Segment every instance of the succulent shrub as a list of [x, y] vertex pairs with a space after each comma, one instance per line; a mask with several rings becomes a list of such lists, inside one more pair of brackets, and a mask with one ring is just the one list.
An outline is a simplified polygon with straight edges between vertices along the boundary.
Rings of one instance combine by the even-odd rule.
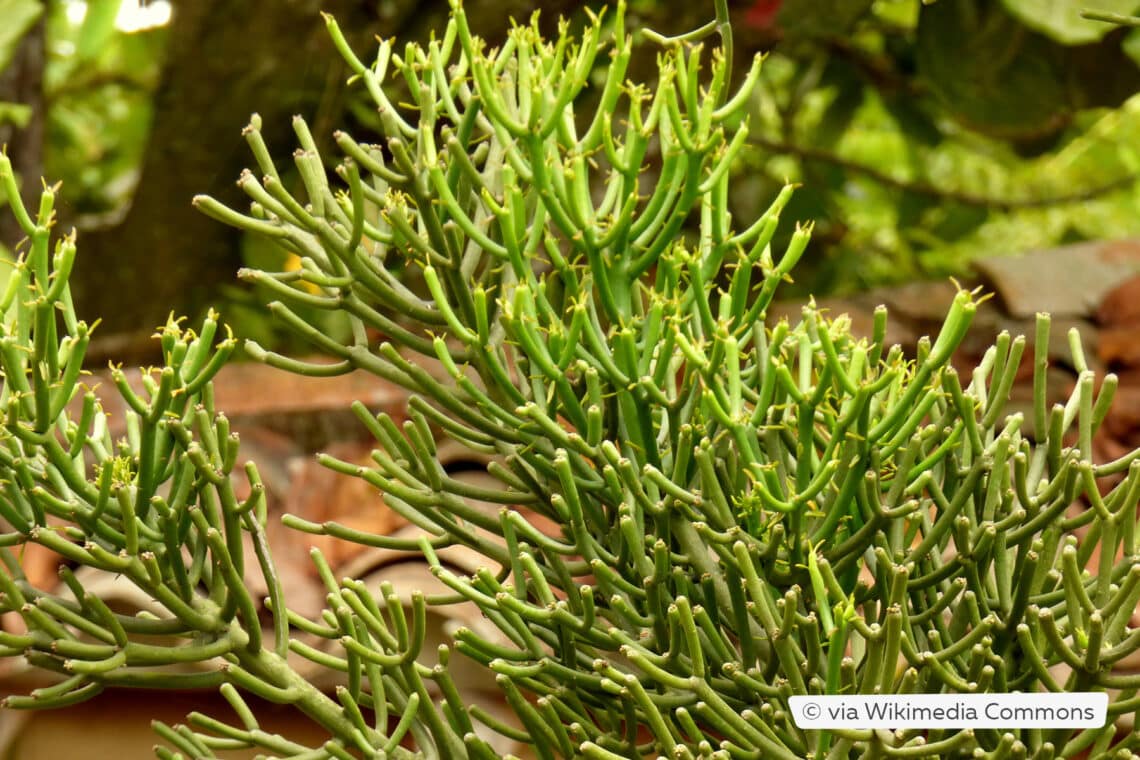
[[[292, 758], [496, 758], [487, 730], [531, 744], [534, 757], [805, 758], [882, 757], [1133, 757], [1140, 741], [1128, 721], [1140, 707], [1140, 677], [1113, 668], [1140, 648], [1136, 510], [1140, 487], [1140, 452], [1096, 465], [1090, 442], [1109, 409], [1115, 378], [1097, 384], [1073, 338], [1079, 381], [1066, 405], [1046, 405], [1048, 318], [1041, 316], [1033, 343], [1033, 419], [1004, 411], [1027, 341], [1002, 334], [968, 379], [949, 364], [978, 304], [974, 293], [960, 291], [940, 332], [911, 358], [886, 343], [886, 311], [877, 311], [872, 336], [855, 337], [847, 319], [807, 306], [798, 322], [764, 323], [775, 292], [805, 249], [811, 229], [798, 228], [783, 252], [771, 246], [788, 187], [761, 218], [738, 224], [727, 210], [733, 162], [748, 133], [741, 113], [760, 65], [733, 91], [723, 45], [708, 53], [694, 36], [658, 38], [659, 80], [654, 90], [625, 80], [634, 44], [618, 13], [546, 41], [534, 23], [515, 26], [499, 49], [473, 38], [458, 4], [442, 37], [396, 52], [388, 41], [369, 65], [349, 49], [332, 18], [328, 31], [375, 103], [386, 132], [376, 145], [338, 132], [335, 170], [297, 117], [299, 192], [286, 187], [253, 119], [245, 134], [259, 166], [239, 180], [252, 202], [248, 215], [201, 196], [194, 202], [209, 215], [276, 241], [302, 258], [299, 270], [240, 273], [277, 295], [269, 310], [331, 360], [309, 363], [247, 344], [251, 356], [286, 371], [322, 377], [361, 369], [409, 390], [406, 423], [353, 407], [376, 443], [371, 467], [322, 457], [326, 466], [371, 483], [418, 532], [387, 536], [287, 516], [292, 528], [423, 556], [452, 594], [415, 596], [407, 610], [390, 590], [335, 576], [317, 551], [313, 554], [329, 596], [319, 620], [291, 613], [265, 535], [267, 509], [255, 466], [245, 467], [251, 495], [242, 501], [232, 485], [238, 442], [213, 404], [211, 378], [236, 347], [211, 315], [196, 333], [171, 320], [159, 333], [166, 363], [145, 373], [140, 394], [116, 371], [115, 384], [129, 406], [127, 439], [112, 441], [98, 397], [80, 381], [90, 327], [76, 320], [66, 281], [76, 251], [73, 235], [52, 242], [52, 189], [34, 217], [20, 205], [6, 158], [0, 172], [29, 243], [1, 300], [0, 513], [9, 526], [1, 536], [0, 610], [17, 613], [27, 630], [0, 632], [0, 652], [63, 675], [57, 684], [5, 700], [9, 709], [68, 705], [110, 686], [219, 687], [238, 715], [236, 724], [197, 713], [177, 729], [160, 725], [160, 757], [208, 757], [237, 746]], [[1100, 729], [891, 731], [799, 729], [787, 706], [791, 694], [1030, 692], [1110, 691], [1109, 724]], [[154, 599], [163, 614], [122, 615], [63, 568], [64, 594], [33, 587], [20, 571], [19, 546], [42, 543], [71, 562], [121, 575]], [[484, 665], [518, 719], [512, 726], [465, 702], [447, 670], [457, 656]], [[475, 604], [497, 634], [460, 627], [432, 665], [419, 660], [428, 608]], [[315, 748], [263, 731], [242, 693], [290, 704], [330, 736]], [[476, 487], [447, 475], [436, 453], [442, 440], [484, 456], [498, 487]], [[301, 314], [342, 312], [352, 326], [350, 342], [331, 340]], [[438, 558], [452, 545], [478, 551], [486, 566], [465, 576]], [[298, 657], [340, 674], [343, 684], [327, 695], [299, 673]], [[256, 563], [270, 594], [255, 600], [241, 577]], [[600, 56], [609, 56], [603, 82], [590, 79]]]

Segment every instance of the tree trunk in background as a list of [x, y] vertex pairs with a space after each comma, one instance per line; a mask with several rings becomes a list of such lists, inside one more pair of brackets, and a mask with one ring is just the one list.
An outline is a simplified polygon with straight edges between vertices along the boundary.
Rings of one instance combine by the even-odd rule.
[[[147, 336], [171, 314], [199, 314], [215, 299], [218, 285], [234, 282], [239, 262], [238, 233], [196, 211], [190, 203], [196, 193], [209, 193], [228, 203], [242, 203], [234, 181], [251, 160], [241, 133], [253, 111], [263, 115], [265, 136], [274, 155], [287, 159], [295, 147], [290, 118], [293, 113], [314, 114], [319, 103], [337, 102], [347, 74], [318, 14], [321, 9], [334, 13], [357, 46], [371, 45], [380, 23], [372, 4], [351, 0], [198, 0], [176, 3], [162, 78], [155, 94], [154, 121], [135, 196], [122, 222], [108, 228], [80, 231], [80, 251], [72, 284], [79, 312], [86, 320], [102, 319], [101, 336]], [[115, 340], [109, 358], [133, 360], [140, 344], [131, 338]], [[326, 106], [324, 113], [340, 112]]]
[[[336, 16], [351, 45], [367, 61], [375, 52], [376, 36], [424, 40], [447, 23], [447, 0], [392, 0], [382, 3], [346, 0], [184, 0], [176, 4], [163, 74], [155, 96], [154, 121], [132, 206], [115, 226], [80, 231], [80, 250], [72, 285], [80, 315], [88, 321], [103, 319], [89, 356], [96, 364], [110, 360], [136, 363], [154, 360], [157, 343], [149, 338], [169, 314], [198, 315], [218, 299], [218, 286], [235, 284], [240, 261], [240, 233], [197, 212], [190, 203], [194, 194], [207, 193], [239, 208], [248, 206], [234, 181], [253, 160], [240, 133], [253, 111], [261, 114], [269, 151], [284, 164], [297, 147], [290, 116], [304, 114], [320, 146], [330, 145], [333, 129], [343, 126], [346, 68], [330, 42], [319, 10]], [[512, 17], [525, 24], [535, 6], [522, 0], [468, 0], [466, 7], [473, 31], [498, 45]], [[580, 0], [556, 0], [543, 4], [543, 26], [555, 31], [559, 13], [570, 13], [585, 4]]]
[[[43, 105], [43, 74], [45, 55], [44, 24], [42, 18], [22, 39], [10, 65], [0, 72], [0, 101], [19, 103], [31, 107], [31, 117], [26, 126], [21, 129], [12, 124], [0, 124], [0, 146], [5, 145], [21, 187], [21, 196], [33, 215], [37, 209], [43, 162], [43, 147], [45, 114]], [[0, 218], [0, 243], [11, 250], [26, 236], [11, 213], [1, 213]]]

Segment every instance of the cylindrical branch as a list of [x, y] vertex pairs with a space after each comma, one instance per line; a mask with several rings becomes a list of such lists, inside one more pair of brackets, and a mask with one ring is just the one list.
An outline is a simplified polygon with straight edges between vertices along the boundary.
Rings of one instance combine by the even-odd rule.
[[[1038, 571], [1038, 553], [1046, 547], [1039, 540], [1027, 554], [1027, 540], [1072, 501], [1079, 479], [1069, 476], [1027, 485], [1025, 461], [1031, 456], [1040, 459], [1052, 442], [1045, 440], [1035, 450], [1020, 440], [1017, 430], [1021, 420], [1014, 418], [982, 450], [963, 455], [967, 470], [961, 473], [958, 450], [937, 437], [944, 430], [959, 431], [971, 426], [955, 419], [955, 409], [968, 410], [971, 424], [982, 427], [984, 436], [992, 435], [992, 422], [973, 418], [974, 414], [993, 416], [991, 410], [1001, 403], [1010, 366], [1016, 364], [1017, 341], [1002, 343], [1013, 357], [997, 368], [992, 359], [985, 371], [992, 372], [996, 388], [977, 413], [973, 405], [931, 403], [930, 410], [941, 417], [929, 426], [917, 428], [908, 446], [898, 447], [897, 472], [883, 486], [885, 504], [898, 504], [902, 493], [922, 494], [930, 488], [937, 498], [926, 503], [937, 508], [933, 521], [924, 517], [914, 524], [909, 535], [924, 539], [910, 557], [924, 571], [917, 573], [915, 595], [966, 568], [965, 578], [974, 589], [971, 598], [984, 609], [993, 607], [989, 617], [991, 629], [1001, 633], [1007, 647], [1012, 640], [1003, 630], [1016, 628], [1032, 599], [1049, 597], [1057, 593], [1077, 599], [1085, 588], [1113, 590], [1111, 613], [1118, 615], [1126, 597], [1135, 592], [1131, 584], [1120, 586], [1107, 579], [1114, 577], [1113, 560], [1100, 560], [1106, 579], [1093, 582], [1075, 572], [1076, 553], [1069, 552], [1067, 585], [1061, 587], [1062, 574], [1049, 581], [1048, 566]], [[1129, 510], [1117, 511], [1124, 503], [1134, 503], [1135, 482], [1129, 478], [1103, 498], [1096, 490], [1092, 467], [1086, 470], [1081, 489], [1096, 507], [1079, 522], [1094, 524], [1092, 540], [1108, 540], [1110, 558], [1119, 540], [1116, 536], [1134, 529], [1135, 515]], [[961, 637], [946, 638], [930, 652], [937, 657], [936, 676], [941, 680], [965, 677], [975, 666], [964, 663], [961, 677], [946, 669], [960, 649], [941, 650]], [[1070, 603], [1086, 620], [1080, 627], [1082, 639], [1091, 636], [1099, 651], [1105, 636], [1102, 622], [1087, 630], [1091, 618], [1084, 612], [1091, 604]], [[1015, 670], [1007, 673], [997, 660], [982, 668], [1003, 682], [1026, 673], [1019, 658], [1011, 662]], [[821, 360], [818, 381], [814, 368], [800, 378], [827, 386], [830, 352], [820, 344]], [[801, 435], [798, 454], [794, 446], [786, 460], [775, 459], [789, 479], [797, 464], [805, 461]], [[948, 563], [937, 557], [952, 537], [957, 553]], [[964, 617], [962, 630], [977, 638], [985, 630]], [[927, 608], [928, 600], [913, 596], [913, 615]], [[805, 391], [805, 385], [793, 382], [783, 383], [788, 393]], [[941, 621], [937, 615], [920, 614], [924, 626]], [[769, 450], [773, 453], [786, 451], [777, 437]], [[735, 398], [730, 377], [726, 398]], [[832, 419], [826, 429], [835, 430], [834, 417], [828, 418], [825, 410], [823, 419]], [[929, 393], [938, 393], [937, 380], [933, 378]], [[925, 662], [910, 655], [913, 665], [920, 666]], [[847, 473], [834, 487], [841, 491]], [[941, 491], [940, 484], [950, 490], [950, 499]], [[1084, 404], [1091, 409], [1093, 404], [1086, 393]], [[882, 413], [889, 414], [895, 403], [889, 403]], [[908, 395], [904, 386], [897, 391], [900, 397]], [[780, 404], [778, 392], [769, 398]], [[1100, 621], [1106, 617], [1098, 611], [1095, 616]], [[732, 375], [731, 361], [725, 371]], [[1115, 526], [1117, 520], [1122, 523], [1119, 532]], [[904, 430], [915, 423], [904, 422]], [[884, 509], [871, 504], [872, 511]], [[908, 534], [900, 531], [898, 541]], [[753, 388], [758, 397], [764, 391]], [[838, 382], [833, 390], [843, 390]], [[949, 606], [954, 595], [946, 597]]]
[[[565, 35], [553, 45], [540, 44], [534, 27], [518, 27], [494, 59], [486, 58], [470, 35], [460, 12], [440, 43], [433, 44], [427, 54], [413, 47], [402, 57], [382, 53], [374, 69], [367, 69], [344, 49], [379, 104], [389, 133], [388, 149], [399, 174], [395, 174], [357, 145], [347, 146], [356, 162], [345, 172], [351, 188], [343, 208], [330, 203], [327, 182], [316, 175], [311, 142], [302, 126], [297, 127], [304, 154], [298, 159], [309, 197], [308, 210], [298, 202], [270, 196], [282, 192], [253, 122], [247, 134], [266, 176], [267, 195], [256, 182], [243, 181], [260, 211], [273, 209], [273, 224], [306, 228], [334, 248], [349, 244], [343, 254], [355, 257], [354, 243], [369, 234], [359, 199], [368, 195], [368, 184], [355, 180], [354, 164], [374, 172], [385, 187], [400, 187], [415, 207], [412, 217], [386, 199], [385, 219], [401, 230], [397, 239], [380, 239], [439, 269], [438, 317], [452, 310], [464, 325], [473, 321], [473, 300], [463, 277], [454, 277], [460, 250], [465, 271], [489, 271], [475, 262], [479, 256], [510, 257], [516, 275], [534, 279], [529, 267], [520, 268], [521, 252], [565, 244], [618, 261], [628, 248], [640, 257], [633, 269], [643, 269], [658, 257], [703, 190], [694, 182], [678, 197], [674, 189], [678, 184], [663, 177], [641, 214], [637, 214], [637, 177], [651, 132], [658, 127], [670, 135], [694, 132], [679, 143], [687, 178], [699, 180], [706, 153], [719, 133], [711, 127], [732, 115], [722, 109], [712, 113], [706, 103], [722, 100], [724, 60], [714, 61], [710, 95], [697, 106], [699, 54], [675, 46], [666, 51], [680, 75], [675, 85], [660, 90], [645, 120], [641, 117], [640, 95], [630, 94], [630, 122], [624, 141], [615, 138], [611, 115], [623, 91], [621, 80], [630, 49], [619, 18], [614, 41], [615, 59], [602, 90], [602, 103], [581, 140], [576, 137], [569, 106], [585, 83], [602, 37], [600, 24], [589, 25], [580, 44], [571, 48]], [[418, 127], [408, 124], [392, 110], [378, 85], [391, 68], [403, 75], [419, 105]], [[611, 191], [598, 209], [589, 198], [589, 165], [601, 157], [590, 155], [606, 146], [613, 159]], [[630, 311], [629, 275], [622, 275], [599, 290], [607, 321]], [[526, 133], [522, 151], [498, 130], [516, 118]], [[235, 217], [202, 199], [203, 208], [236, 223], [260, 227], [260, 223]], [[526, 189], [524, 202], [511, 181], [503, 182], [499, 172], [516, 172]], [[448, 121], [445, 131], [445, 151], [434, 140], [438, 127]], [[446, 62], [458, 50], [458, 70], [445, 74]], [[312, 304], [332, 309], [336, 301], [315, 296]], [[331, 226], [321, 221], [321, 208], [328, 208]], [[476, 90], [469, 90], [462, 77], [471, 74]], [[402, 341], [423, 352], [424, 342]], [[337, 240], [325, 240], [340, 222]], [[462, 338], [471, 336], [451, 324], [451, 330]], [[404, 306], [382, 298], [388, 309]], [[718, 166], [727, 167], [731, 156], [722, 156]]]
[[[32, 246], [4, 303], [2, 326], [5, 360], [2, 373], [7, 419], [0, 436], [0, 459], [12, 475], [0, 497], [0, 513], [16, 531], [4, 537], [6, 546], [35, 541], [72, 562], [121, 577], [151, 598], [163, 614], [144, 618], [115, 613], [89, 591], [79, 573], [60, 571], [65, 588], [53, 591], [31, 587], [11, 549], [2, 548], [3, 609], [22, 615], [28, 634], [19, 652], [35, 665], [74, 674], [66, 682], [10, 703], [18, 708], [74, 703], [112, 685], [183, 688], [220, 684], [222, 675], [208, 662], [237, 651], [248, 657], [258, 653], [261, 629], [255, 602], [245, 588], [243, 535], [252, 533], [259, 563], [283, 617], [281, 591], [264, 545], [264, 503], [255, 468], [247, 467], [252, 496], [239, 503], [229, 477], [236, 461], [237, 440], [224, 417], [214, 415], [210, 381], [237, 345], [231, 335], [217, 341], [217, 317], [209, 314], [196, 334], [171, 321], [159, 334], [166, 366], [132, 384], [120, 370], [113, 379], [126, 408], [127, 438], [114, 445], [96, 394], [85, 392], [76, 418], [67, 405], [79, 391], [79, 371], [89, 330], [75, 321], [66, 280], [75, 242], [65, 238], [49, 258], [52, 192], [48, 190], [31, 231]], [[275, 626], [275, 649], [283, 656], [287, 642], [286, 628]], [[170, 669], [189, 665], [205, 669], [196, 673]]]
[[[917, 746], [846, 731], [824, 740], [795, 729], [779, 701], [791, 691], [1057, 688], [1045, 666], [1064, 662], [1105, 686], [1103, 671], [1135, 643], [1127, 618], [1140, 588], [1124, 567], [1133, 552], [1140, 459], [1092, 466], [1087, 445], [1107, 410], [1111, 383], [1098, 396], [1088, 375], [1066, 405], [1046, 411], [1040, 354], [1035, 363], [1034, 441], [1021, 438], [1019, 417], [1002, 418], [1025, 342], [1003, 335], [964, 388], [949, 363], [980, 300], [960, 292], [936, 341], [924, 341], [913, 363], [885, 344], [885, 312], [877, 313], [870, 343], [809, 308], [799, 324], [763, 325], [774, 292], [806, 249], [810, 228], [799, 229], [781, 258], [770, 245], [790, 188], [757, 223], [734, 233], [727, 207], [728, 170], [747, 133], [733, 113], [745, 100], [726, 97], [726, 62], [714, 55], [711, 80], [703, 86], [699, 49], [674, 41], [664, 53], [661, 85], [653, 96], [621, 84], [630, 49], [619, 20], [600, 106], [581, 133], [572, 106], [604, 36], [594, 23], [576, 49], [565, 35], [548, 46], [531, 27], [518, 27], [494, 54], [485, 54], [459, 12], [441, 40], [394, 56], [385, 44], [375, 67], [366, 67], [333, 35], [382, 112], [384, 146], [364, 146], [341, 134], [343, 191], [331, 190], [303, 125], [297, 126], [305, 201], [285, 194], [253, 126], [249, 136], [265, 180], [242, 179], [255, 213], [243, 218], [203, 200], [210, 213], [293, 245], [304, 262], [298, 273], [249, 273], [282, 299], [271, 307], [288, 325], [340, 360], [330, 367], [308, 366], [253, 348], [260, 358], [295, 371], [329, 374], [358, 366], [418, 391], [414, 424], [402, 432], [380, 417], [364, 421], [380, 443], [373, 469], [325, 460], [384, 489], [391, 505], [433, 536], [420, 547], [455, 594], [478, 605], [511, 641], [505, 645], [462, 631], [457, 648], [493, 668], [528, 729], [551, 749], [629, 756], [636, 746], [602, 705], [617, 695], [628, 725], [646, 724], [661, 748], [715, 737], [733, 751], [759, 747], [778, 755], [844, 751], [867, 741], [884, 754], [916, 754]], [[505, 488], [475, 493], [440, 472], [423, 430], [429, 422], [465, 445], [502, 459], [491, 468]], [[397, 665], [379, 628], [365, 636], [335, 616], [324, 621], [347, 637], [347, 656], [321, 660], [348, 673]], [[300, 305], [345, 310], [388, 342], [336, 344], [302, 319]], [[451, 542], [473, 546], [504, 567], [503, 574], [455, 575], [440, 565], [433, 551]], [[521, 502], [563, 525], [562, 536], [545, 536], [508, 507], [496, 521], [465, 504], [468, 497]], [[380, 546], [411, 549], [409, 542], [292, 520], [291, 524]], [[416, 113], [398, 113], [381, 88], [388, 75], [404, 78]], [[448, 376], [435, 377], [396, 350], [398, 345], [439, 360]], [[652, 187], [641, 176], [653, 144], [660, 145], [660, 173]], [[1122, 485], [1101, 497], [1096, 477], [1130, 470]], [[398, 258], [424, 283], [414, 286], [386, 268]], [[409, 681], [392, 706], [408, 717], [414, 689]], [[1062, 513], [1078, 496], [1089, 500], [1089, 512], [1067, 519]], [[997, 746], [991, 736], [937, 746]], [[697, 239], [676, 240], [696, 211]], [[1088, 543], [1070, 547], [1065, 536], [1088, 527]], [[1091, 544], [1112, 547], [1092, 571]], [[559, 702], [569, 681], [579, 693], [574, 704]], [[1065, 447], [1064, 433], [1077, 427], [1078, 448]], [[365, 633], [372, 618], [353, 608]]]

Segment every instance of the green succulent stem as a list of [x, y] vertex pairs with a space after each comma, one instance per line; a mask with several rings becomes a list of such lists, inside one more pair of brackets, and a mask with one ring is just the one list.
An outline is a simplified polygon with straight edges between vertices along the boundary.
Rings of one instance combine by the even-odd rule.
[[[741, 114], [760, 75], [759, 57], [734, 93], [729, 3], [715, 0], [716, 20], [686, 36], [640, 35], [659, 45], [656, 86], [626, 81], [634, 41], [625, 31], [624, 7], [546, 39], [535, 21], [517, 24], [495, 49], [474, 35], [457, 0], [441, 36], [399, 52], [386, 40], [367, 64], [326, 15], [333, 43], [376, 108], [383, 133], [370, 145], [338, 132], [339, 159], [321, 155], [303, 117], [292, 121], [299, 148], [289, 171], [273, 162], [255, 114], [244, 132], [260, 174], [242, 173], [248, 213], [201, 195], [193, 202], [207, 215], [296, 252], [299, 269], [239, 273], [266, 295], [268, 312], [328, 358], [305, 361], [245, 342], [250, 358], [313, 379], [360, 371], [407, 390], [402, 422], [357, 403], [351, 409], [376, 446], [368, 465], [321, 455], [320, 464], [382, 492], [386, 506], [410, 523], [409, 533], [374, 535], [351, 525], [285, 516], [286, 527], [407, 555], [429, 568], [437, 588], [404, 595], [339, 573], [318, 550], [311, 555], [327, 604], [312, 620], [292, 608], [269, 541], [267, 495], [254, 464], [239, 467], [239, 438], [214, 406], [213, 379], [239, 345], [212, 312], [194, 332], [172, 317], [158, 332], [163, 366], [111, 373], [127, 433], [114, 441], [99, 395], [81, 383], [92, 327], [77, 320], [67, 283], [78, 247], [74, 234], [55, 236], [52, 187], [33, 214], [19, 201], [9, 160], [0, 155], [0, 185], [26, 238], [0, 301], [0, 611], [21, 616], [26, 633], [0, 632], [0, 653], [61, 676], [57, 682], [4, 702], [15, 709], [74, 705], [110, 687], [217, 688], [235, 711], [228, 721], [195, 713], [184, 727], [157, 726], [165, 759], [252, 748], [288, 758], [508, 758], [498, 742], [526, 743], [537, 757], [983, 757], [1128, 756], [1136, 735], [1120, 737], [1116, 717], [1135, 710], [1140, 679], [1117, 666], [1140, 648], [1136, 530], [1140, 451], [1096, 465], [1092, 445], [1110, 410], [1116, 378], [1097, 384], [1076, 332], [1068, 337], [1078, 380], [1065, 402], [1049, 407], [1049, 317], [1035, 321], [1030, 424], [1007, 408], [1027, 343], [1003, 332], [968, 377], [952, 366], [983, 297], [958, 291], [940, 331], [911, 357], [887, 342], [887, 311], [876, 310], [869, 336], [809, 301], [798, 318], [769, 318], [779, 286], [809, 251], [811, 224], [798, 225], [778, 253], [776, 231], [794, 188], [784, 188], [761, 217], [738, 226], [727, 201], [749, 126]], [[787, 702], [792, 694], [1012, 692], [1110, 690], [1109, 724], [1086, 730], [811, 731], [796, 725]], [[291, 705], [329, 736], [315, 747], [265, 732], [243, 694]], [[63, 571], [59, 588], [37, 589], [22, 572], [19, 549], [35, 542], [84, 569]], [[454, 667], [462, 659], [501, 694], [509, 719], [476, 705]], [[149, 607], [126, 615], [90, 590], [106, 576], [135, 587]], [[434, 619], [478, 611], [432, 652]], [[314, 314], [344, 313], [350, 334], [329, 335]], [[447, 468], [446, 449], [480, 465], [475, 475]], [[337, 681], [326, 694], [309, 677], [316, 671]], [[701, 40], [716, 33], [721, 46], [706, 56]]]

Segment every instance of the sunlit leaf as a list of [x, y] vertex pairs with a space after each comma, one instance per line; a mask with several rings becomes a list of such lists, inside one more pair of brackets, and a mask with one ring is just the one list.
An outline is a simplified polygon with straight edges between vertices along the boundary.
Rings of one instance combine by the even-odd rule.
[[43, 3], [38, 0], [0, 0], [0, 70], [5, 69], [12, 60], [20, 40], [32, 27], [42, 14], [44, 9]]
[[1132, 29], [1125, 37], [1121, 44], [1122, 50], [1138, 65], [1140, 65], [1140, 29]]
[[[15, 262], [11, 252], [3, 243], [0, 243], [0, 292], [4, 292], [13, 271]], [[0, 209], [6, 205], [6, 199], [0, 190]]]
[[11, 124], [21, 129], [26, 127], [32, 116], [32, 110], [30, 106], [18, 103], [0, 101], [0, 126]]
[[1068, 45], [1086, 44], [1100, 39], [1114, 28], [1112, 24], [1081, 18], [1080, 11], [1088, 9], [1123, 15], [1131, 15], [1140, 9], [1140, 3], [1135, 0], [1002, 0], [1002, 4], [1016, 17], [1027, 26], [1040, 32], [1059, 42]]
[[105, 47], [114, 32], [116, 18], [122, 4], [122, 0], [88, 0], [87, 10], [76, 44], [76, 57], [80, 62], [94, 59]]

